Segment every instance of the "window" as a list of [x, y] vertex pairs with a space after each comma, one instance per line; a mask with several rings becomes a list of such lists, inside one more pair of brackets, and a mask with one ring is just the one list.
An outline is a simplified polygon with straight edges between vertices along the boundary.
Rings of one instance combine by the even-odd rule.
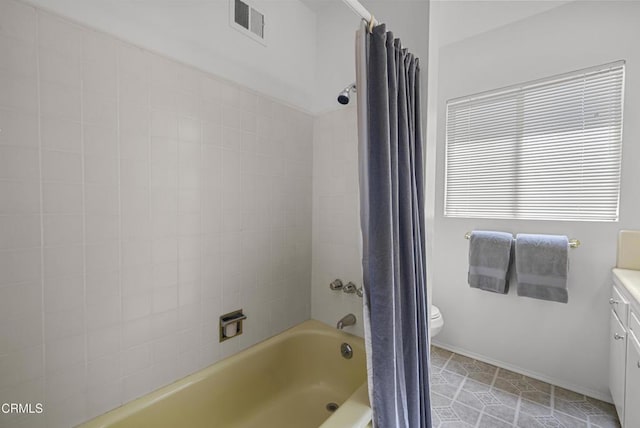
[[446, 165], [444, 215], [450, 217], [556, 220], [618, 221], [622, 138], [624, 61], [613, 63], [519, 85], [448, 101], [446, 124]]

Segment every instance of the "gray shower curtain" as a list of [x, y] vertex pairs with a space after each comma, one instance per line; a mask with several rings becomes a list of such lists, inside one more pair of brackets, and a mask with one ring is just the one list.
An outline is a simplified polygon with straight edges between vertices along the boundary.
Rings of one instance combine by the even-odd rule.
[[360, 210], [363, 247], [363, 264], [365, 299], [364, 312], [370, 394], [375, 426], [381, 428], [431, 428], [431, 413], [429, 383], [429, 332], [426, 281], [423, 154], [420, 102], [420, 68], [418, 59], [404, 48], [382, 24], [368, 33], [364, 25], [357, 34], [357, 75], [360, 181]]

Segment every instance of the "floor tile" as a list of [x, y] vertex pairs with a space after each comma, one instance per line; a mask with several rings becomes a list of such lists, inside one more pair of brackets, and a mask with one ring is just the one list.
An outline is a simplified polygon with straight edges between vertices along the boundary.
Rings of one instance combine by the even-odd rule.
[[537, 391], [525, 391], [521, 393], [522, 398], [523, 398], [545, 406], [551, 406], [551, 395], [543, 392]]
[[491, 391], [491, 383], [486, 383], [480, 382], [469, 377], [467, 377], [464, 382], [462, 388], [467, 391], [475, 393], [486, 392]]
[[560, 422], [560, 426], [564, 428], [588, 428], [588, 422], [586, 421], [577, 419], [559, 412], [554, 411], [553, 417]]
[[585, 396], [581, 394], [556, 386], [554, 386], [554, 396], [569, 402], [574, 401], [581, 401], [585, 400]]
[[616, 415], [616, 412], [615, 407], [613, 404], [609, 403], [589, 397], [586, 397], [586, 400], [594, 406], [598, 408], [601, 412], [596, 414], [605, 414]]
[[491, 372], [479, 372], [469, 373], [468, 378], [483, 384], [490, 385], [492, 384], [495, 376], [495, 372], [497, 369], [493, 368], [495, 369]]
[[[516, 427], [521, 428], [546, 428], [554, 425], [549, 425], [545, 426], [542, 417], [536, 417], [532, 415], [525, 413], [520, 413], [516, 422]], [[541, 418], [540, 420], [537, 418]]]
[[460, 390], [455, 400], [456, 401], [470, 407], [478, 410], [482, 410], [484, 406], [483, 402], [478, 399], [475, 394], [464, 390]]
[[465, 376], [473, 374], [485, 374], [492, 377], [496, 370], [495, 366], [489, 364], [456, 354], [453, 354], [445, 367], [448, 370]]
[[432, 420], [432, 424], [433, 428], [439, 428], [441, 422], [435, 411], [432, 411], [432, 415], [431, 416]]
[[478, 428], [511, 428], [514, 426], [511, 424], [486, 414], [483, 414], [479, 422]]
[[446, 364], [449, 359], [453, 354], [452, 352], [439, 348], [432, 346], [431, 349], [431, 364], [436, 367], [442, 367]]
[[589, 416], [589, 421], [591, 425], [591, 428], [620, 428], [621, 426], [616, 415], [614, 414], [610, 414], [606, 415]]
[[443, 369], [440, 373], [432, 375], [432, 379], [431, 390], [447, 397], [453, 398], [458, 390], [461, 383], [465, 380], [464, 376], [454, 373], [449, 372]]
[[597, 408], [590, 405], [586, 400], [577, 402], [568, 402], [562, 399], [558, 398], [554, 400], [554, 409], [563, 413], [582, 420], [587, 421], [589, 414], [595, 415], [603, 413], [601, 412], [596, 412]]
[[432, 369], [431, 374], [433, 428], [610, 428], [620, 428], [614, 406], [608, 403], [501, 368], [433, 346], [431, 350]]
[[490, 390], [494, 396], [503, 404], [510, 407], [516, 408], [518, 404], [519, 400], [519, 396], [495, 389]]
[[431, 403], [432, 407], [445, 407], [450, 406], [452, 402], [452, 398], [447, 397], [432, 391], [431, 396]]
[[474, 428], [475, 426], [476, 425], [471, 425], [466, 423], [462, 421], [450, 421], [446, 422], [442, 422], [439, 428]]
[[587, 422], [578, 420], [567, 415], [556, 413], [557, 414], [545, 416], [535, 416], [524, 414], [519, 415], [518, 421], [516, 426], [520, 428], [576, 428], [588, 428]]
[[528, 414], [534, 416], [551, 416], [553, 411], [550, 407], [541, 405], [526, 399], [521, 399], [520, 404], [520, 413]]
[[459, 421], [460, 419], [457, 414], [453, 411], [452, 407], [448, 406], [446, 407], [438, 408], [434, 408], [433, 410], [435, 414], [442, 422]]
[[458, 402], [454, 402], [451, 407], [459, 419], [460, 420], [467, 423], [471, 425], [475, 425], [479, 417], [480, 413], [479, 411], [470, 407], [464, 405]]
[[493, 417], [498, 418], [504, 421], [514, 421], [516, 414], [516, 410], [517, 409], [500, 404], [498, 405], [490, 405], [485, 407], [483, 411], [485, 415], [490, 415]]

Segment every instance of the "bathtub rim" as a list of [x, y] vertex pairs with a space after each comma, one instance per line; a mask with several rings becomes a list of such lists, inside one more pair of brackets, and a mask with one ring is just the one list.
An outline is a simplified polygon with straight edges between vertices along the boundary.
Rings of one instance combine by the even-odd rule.
[[[319, 321], [310, 319], [253, 345], [237, 353], [215, 362], [195, 372], [132, 400], [93, 418], [79, 424], [75, 428], [105, 428], [126, 418], [154, 404], [171, 395], [179, 392], [195, 384], [204, 380], [234, 363], [234, 358], [250, 350], [254, 353], [296, 336], [310, 333], [350, 340], [356, 340], [362, 342], [363, 338], [347, 332], [338, 330]], [[345, 402], [343, 406], [355, 397], [361, 397], [356, 394], [364, 386], [366, 390], [366, 379]]]

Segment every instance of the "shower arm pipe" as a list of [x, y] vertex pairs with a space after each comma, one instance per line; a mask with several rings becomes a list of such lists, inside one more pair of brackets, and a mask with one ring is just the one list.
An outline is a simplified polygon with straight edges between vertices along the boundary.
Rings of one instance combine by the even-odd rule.
[[367, 23], [370, 31], [375, 26], [379, 24], [379, 23], [371, 13], [357, 0], [342, 0], [352, 11], [364, 19]]

